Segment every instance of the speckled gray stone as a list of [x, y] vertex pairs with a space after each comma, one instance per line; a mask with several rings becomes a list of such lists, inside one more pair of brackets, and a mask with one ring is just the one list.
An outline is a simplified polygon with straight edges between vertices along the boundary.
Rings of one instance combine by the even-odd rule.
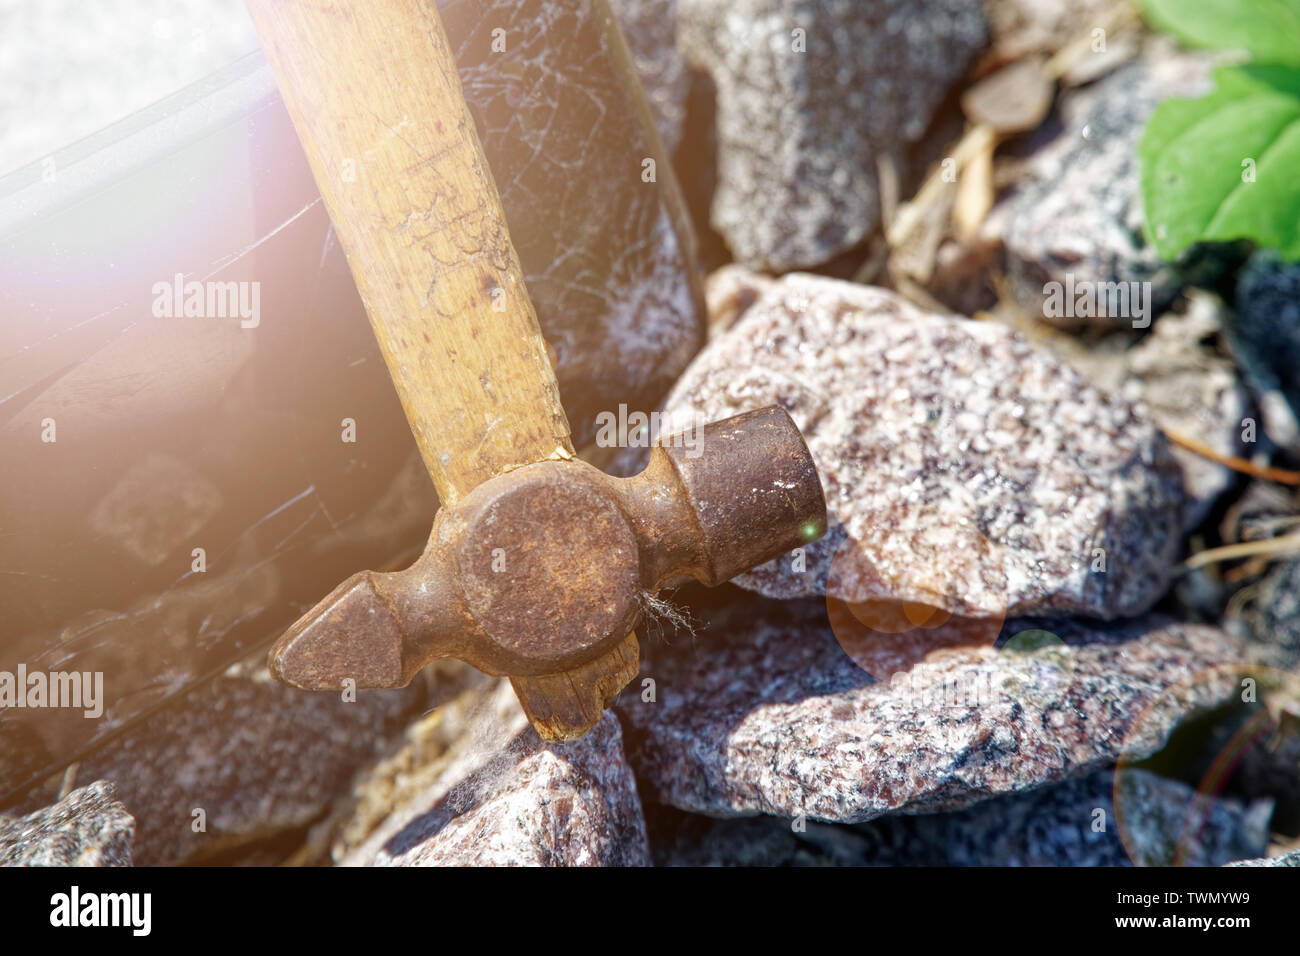
[[1255, 867], [1300, 867], [1300, 848], [1279, 856], [1236, 861], [1228, 864], [1230, 866]]
[[609, 0], [620, 23], [637, 71], [645, 90], [658, 130], [669, 153], [674, 152], [680, 142], [685, 119], [689, 77], [685, 60], [677, 46], [676, 0]]
[[[983, 235], [1001, 242], [1005, 255], [1006, 276], [1018, 304], [1029, 313], [1064, 327], [1086, 325], [1117, 326], [1148, 322], [1165, 309], [1182, 286], [1178, 270], [1163, 262], [1143, 237], [1144, 218], [1140, 196], [1137, 149], [1147, 120], [1159, 101], [1174, 96], [1197, 96], [1209, 91], [1207, 56], [1177, 53], [1165, 45], [1089, 87], [1068, 94], [1060, 110], [1060, 121], [1025, 165], [1012, 192], [998, 202], [983, 226]], [[1150, 314], [1110, 316], [1049, 315], [1047, 283], [1072, 281], [1077, 289], [1081, 282], [1150, 282]]]
[[0, 816], [0, 866], [130, 866], [132, 837], [136, 821], [116, 798], [113, 783], [101, 780], [71, 792], [59, 802], [19, 818]]
[[337, 692], [303, 692], [272, 680], [259, 654], [159, 711], [90, 756], [77, 767], [77, 778], [113, 780], [118, 798], [137, 821], [133, 852], [136, 865], [173, 865], [233, 851], [310, 823], [348, 788], [353, 772], [381, 753], [424, 699], [419, 683], [400, 691], [362, 691], [349, 703]]
[[[724, 236], [737, 261], [781, 271], [820, 264], [856, 244], [876, 226], [879, 215], [876, 157], [881, 150], [901, 149], [920, 139], [950, 85], [961, 76], [986, 39], [983, 15], [977, 0], [679, 0], [679, 44], [692, 64], [709, 73], [717, 90], [718, 185], [711, 210], [712, 225]], [[806, 52], [796, 52], [801, 29]]]
[[401, 805], [358, 847], [341, 861], [342, 865], [401, 866], [635, 866], [648, 864], [645, 823], [632, 772], [624, 757], [622, 735], [617, 719], [610, 712], [581, 740], [562, 744], [543, 744], [529, 726], [508, 683], [503, 682], [467, 735], [468, 743], [435, 781]]
[[888, 291], [797, 273], [775, 283], [696, 359], [665, 402], [674, 421], [716, 420], [773, 402], [785, 407], [803, 432], [826, 489], [831, 531], [807, 548], [805, 572], [788, 555], [735, 579], [740, 585], [777, 598], [828, 592], [846, 600], [912, 600], [967, 616], [1080, 613], [1106, 618], [1141, 613], [1162, 594], [1177, 552], [1183, 501], [1180, 470], [1165, 441], [1144, 412], [1091, 386], [1078, 374], [1003, 326], [928, 314]]
[[992, 796], [1065, 780], [1125, 758], [1143, 758], [1160, 748], [1181, 717], [1229, 698], [1237, 688], [1234, 672], [1213, 667], [1240, 659], [1241, 644], [1217, 629], [1148, 617], [1105, 627], [1072, 620], [1009, 622], [1003, 636], [1031, 628], [1048, 628], [1066, 643], [1052, 652], [1029, 653], [985, 645], [942, 649], [884, 681], [876, 681], [847, 656], [829, 627], [821, 601], [774, 602], [739, 598], [702, 621], [694, 644], [674, 639], [667, 648], [647, 645], [641, 674], [656, 681], [656, 700], [620, 699], [620, 709], [629, 722], [630, 756], [641, 780], [660, 803], [715, 816], [766, 814], [855, 823], [896, 812], [920, 813], [961, 808]]
[[[1264, 851], [1268, 836], [1268, 800], [1244, 806], [1238, 801], [1197, 794], [1188, 784], [1138, 769], [1104, 770], [1065, 783], [992, 799], [966, 810], [952, 813], [885, 817], [853, 828], [805, 821], [803, 831], [794, 830], [791, 821], [763, 818], [719, 821], [685, 817], [656, 853], [665, 865], [743, 866], [748, 865], [1003, 866], [1042, 866], [1219, 865]], [[1114, 799], [1118, 782], [1120, 815]]]

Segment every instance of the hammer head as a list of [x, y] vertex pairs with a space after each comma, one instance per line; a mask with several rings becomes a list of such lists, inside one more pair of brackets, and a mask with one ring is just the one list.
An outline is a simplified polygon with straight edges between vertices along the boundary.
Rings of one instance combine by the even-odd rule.
[[674, 493], [681, 499], [698, 529], [698, 555], [682, 569], [712, 587], [796, 547], [820, 538], [826, 530], [826, 503], [818, 472], [799, 430], [782, 407], [770, 406], [705, 425], [701, 444], [690, 449], [669, 439], [653, 453], [670, 461], [675, 473]]
[[543, 461], [493, 478], [438, 514], [424, 555], [405, 572], [356, 574], [296, 623], [271, 650], [272, 671], [284, 682], [310, 689], [337, 689], [350, 679], [356, 687], [404, 686], [428, 660], [456, 656], [491, 674], [552, 676], [608, 653], [636, 627], [647, 597], [668, 581], [690, 575], [711, 586], [824, 534], [827, 510], [819, 475], [799, 431], [783, 408], [771, 406], [707, 425], [691, 444], [667, 438], [653, 449], [647, 469], [631, 479], [616, 479], [581, 461]]

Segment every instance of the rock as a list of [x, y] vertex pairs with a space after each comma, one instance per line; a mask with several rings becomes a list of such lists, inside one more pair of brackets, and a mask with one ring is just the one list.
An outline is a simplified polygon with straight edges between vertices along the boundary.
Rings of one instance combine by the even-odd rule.
[[[642, 676], [655, 680], [656, 700], [625, 699], [618, 706], [629, 722], [630, 756], [640, 779], [658, 801], [689, 811], [719, 816], [765, 814], [857, 823], [890, 813], [954, 810], [992, 796], [1061, 781], [1126, 758], [1141, 759], [1159, 749], [1176, 723], [1188, 713], [1215, 705], [1237, 691], [1237, 673], [1217, 666], [1241, 658], [1241, 643], [1214, 628], [1151, 617], [1105, 626], [1073, 620], [1007, 622], [1001, 648], [985, 645], [943, 648], [881, 682], [856, 666], [837, 642], [820, 601], [764, 602], [751, 598], [729, 602], [702, 622], [694, 645], [675, 641], [669, 652], [645, 640]], [[1060, 640], [1041, 651], [1015, 650], [1022, 633], [1048, 627]]]
[[1287, 486], [1262, 479], [1250, 479], [1241, 492], [1226, 509], [1219, 526], [1219, 538], [1224, 541], [1244, 541], [1270, 537], [1288, 529], [1300, 510], [1300, 495]]
[[659, 852], [665, 865], [745, 866], [750, 865], [1001, 866], [1214, 866], [1255, 854], [1267, 845], [1269, 802], [1259, 801], [1244, 807], [1238, 800], [1202, 796], [1185, 783], [1138, 769], [1104, 769], [1058, 785], [992, 799], [966, 810], [951, 813], [884, 817], [854, 828], [806, 821], [803, 831], [795, 831], [789, 821], [762, 818], [708, 821], [690, 817]]
[[1261, 403], [1264, 429], [1273, 443], [1300, 454], [1300, 426], [1296, 423], [1300, 410], [1300, 377], [1295, 373], [1300, 367], [1300, 264], [1284, 263], [1273, 251], [1261, 250], [1252, 256], [1239, 276], [1236, 292], [1236, 317], [1230, 327], [1233, 349]]
[[1272, 797], [1276, 802], [1273, 818], [1273, 829], [1282, 833], [1295, 834], [1300, 833], [1300, 709], [1293, 713], [1282, 713], [1277, 723], [1271, 725], [1267, 737], [1249, 750], [1237, 768], [1240, 779], [1238, 789], [1255, 795]]
[[1226, 864], [1230, 866], [1253, 867], [1300, 867], [1300, 848], [1275, 857], [1241, 860]]
[[679, 43], [691, 64], [709, 73], [717, 90], [718, 183], [710, 219], [740, 263], [781, 271], [822, 264], [858, 243], [878, 222], [877, 154], [902, 149], [920, 139], [951, 84], [962, 75], [985, 39], [985, 24], [978, 2], [966, 0], [679, 0]]
[[1142, 612], [1163, 593], [1179, 544], [1182, 497], [1178, 464], [1148, 418], [1126, 402], [1106, 395], [1005, 327], [925, 313], [891, 292], [808, 275], [790, 275], [771, 286], [729, 330], [712, 341], [671, 392], [665, 407], [672, 421], [716, 420], [773, 402], [783, 405], [800, 427], [821, 475], [831, 520], [828, 535], [807, 547], [805, 572], [787, 555], [735, 579], [737, 584], [775, 598], [827, 593], [847, 601], [878, 599], [916, 602], [971, 617], [1075, 612], [1107, 618]]
[[[1128, 401], [1145, 403], [1158, 426], [1202, 442], [1219, 455], [1233, 457], [1243, 453], [1243, 420], [1251, 411], [1250, 401], [1232, 363], [1204, 343], [1214, 340], [1222, 329], [1224, 313], [1221, 301], [1204, 294], [1190, 293], [1183, 313], [1168, 313], [1156, 322], [1151, 334], [1124, 355], [1123, 378], [1112, 386]], [[1183, 470], [1183, 482], [1187, 497], [1184, 527], [1196, 527], [1209, 514], [1219, 496], [1237, 481], [1234, 471], [1176, 444], [1172, 449]]]
[[112, 782], [100, 780], [73, 791], [57, 803], [16, 819], [0, 815], [0, 866], [130, 866], [132, 862], [132, 838], [136, 822], [116, 796]]
[[[999, 201], [983, 226], [984, 238], [1002, 243], [1008, 282], [1020, 308], [1062, 328], [1085, 325], [1145, 327], [1168, 306], [1183, 284], [1177, 268], [1163, 262], [1143, 238], [1144, 218], [1140, 199], [1137, 149], [1147, 120], [1159, 101], [1174, 96], [1197, 96], [1209, 91], [1207, 56], [1178, 53], [1163, 48], [1064, 98], [1059, 127], [1031, 155], [1011, 193]], [[1143, 302], [1111, 309], [1109, 299], [1102, 303], [1103, 283], [1136, 283]], [[1069, 307], [1081, 289], [1096, 293], [1103, 308]], [[1066, 303], [1054, 302], [1053, 289], [1064, 290]]]
[[498, 688], [499, 681], [460, 662], [450, 659], [435, 662], [431, 681], [435, 694], [423, 716], [406, 727], [401, 743], [388, 756], [363, 770], [354, 780], [351, 795], [337, 800], [330, 815], [312, 828], [297, 860], [305, 864], [337, 863], [354, 850], [385, 821], [391, 810], [419, 797], [482, 733], [472, 733]]
[[400, 691], [361, 691], [351, 703], [336, 693], [309, 693], [278, 684], [268, 675], [261, 653], [155, 713], [78, 765], [78, 777], [113, 781], [118, 798], [137, 821], [133, 853], [137, 865], [176, 865], [238, 850], [307, 825], [327, 811], [359, 768], [379, 755], [424, 699], [419, 683]]
[[[695, 237], [668, 155], [661, 153], [633, 66], [618, 51], [606, 7], [583, 0], [439, 0], [438, 7], [449, 37], [468, 106], [480, 136], [543, 335], [551, 349], [561, 396], [578, 448], [594, 440], [596, 416], [625, 402], [632, 409], [653, 409], [703, 342], [705, 316], [699, 278], [695, 273]], [[644, 10], [622, 9], [642, 20], [667, 15], [668, 5], [648, 2]], [[644, 54], [664, 41], [640, 30], [636, 50]], [[642, 179], [647, 158], [656, 161], [653, 180]], [[505, 50], [494, 46], [496, 30], [504, 31]]]
[[355, 850], [341, 861], [342, 865], [405, 866], [531, 865], [554, 866], [634, 866], [648, 864], [645, 824], [633, 776], [623, 754], [622, 733], [614, 716], [608, 712], [592, 731], [576, 742], [544, 745], [529, 726], [508, 682], [502, 682], [467, 735], [467, 741], [434, 782], [400, 807]]
[[1060, 84], [1064, 87], [1082, 86], [1095, 81], [1117, 69], [1140, 55], [1142, 44], [1140, 28], [1108, 39], [1105, 49], [1090, 49], [1084, 52], [1065, 69], [1060, 78]]
[[1057, 786], [991, 801], [957, 814], [879, 821], [880, 830], [894, 830], [921, 840], [942, 859], [934, 865], [996, 866], [1214, 866], [1255, 854], [1268, 844], [1269, 800], [1257, 801], [1245, 806], [1237, 800], [1201, 795], [1186, 783], [1140, 769], [1128, 768], [1118, 771], [1107, 769]]
[[1262, 664], [1284, 671], [1300, 671], [1300, 557], [1278, 561], [1258, 583], [1248, 597], [1230, 610], [1227, 626], [1250, 642], [1253, 657]]
[[1247, 700], [1238, 700], [1205, 718], [1179, 728], [1166, 752], [1148, 762], [1147, 767], [1162, 774], [1188, 780], [1214, 780], [1216, 793], [1246, 801], [1266, 799], [1273, 803], [1271, 828], [1279, 834], [1300, 834], [1300, 673], [1288, 674], [1249, 664], [1239, 672], [1255, 681]]
[[[981, 822], [990, 838], [1001, 834], [1002, 858], [1009, 865], [1050, 865], [1066, 859], [1073, 865], [1105, 866], [1134, 864], [1141, 866], [1213, 866], [1256, 854], [1260, 847], [1267, 847], [1271, 802], [1263, 799], [1245, 806], [1233, 799], [1203, 795], [1186, 783], [1132, 767], [1116, 771], [1107, 771], [1062, 787], [1044, 799], [1021, 799], [1018, 816], [999, 821], [993, 812], [984, 813]], [[1106, 826], [1105, 832], [1094, 832], [1093, 823]], [[954, 863], [967, 865], [957, 853]]]
[[[1231, 361], [1221, 356], [1213, 346], [1224, 329], [1225, 310], [1221, 301], [1212, 295], [1191, 290], [1181, 310], [1167, 313], [1154, 322], [1150, 333], [1135, 342], [1130, 332], [1119, 332], [1085, 342], [1070, 336], [1050, 335], [1042, 339], [1044, 346], [1099, 387], [1132, 403], [1144, 403], [1156, 424], [1177, 434], [1203, 442], [1221, 456], [1239, 456], [1247, 449], [1243, 439], [1243, 421], [1251, 412], [1250, 398]], [[1193, 529], [1207, 517], [1219, 497], [1236, 483], [1235, 473], [1229, 468], [1175, 444], [1172, 451], [1182, 468], [1186, 502], [1183, 527]]]
[[661, 137], [669, 154], [674, 153], [681, 140], [690, 82], [685, 60], [677, 47], [676, 0], [610, 0], [623, 31], [638, 74], [642, 82]]
[[651, 849], [656, 866], [683, 867], [747, 867], [869, 866], [878, 864], [877, 842], [857, 827], [803, 821], [801, 830], [794, 831], [791, 821], [765, 817], [717, 819], [660, 808], [652, 812], [647, 808], [649, 814], [665, 818], [658, 829], [651, 832]]

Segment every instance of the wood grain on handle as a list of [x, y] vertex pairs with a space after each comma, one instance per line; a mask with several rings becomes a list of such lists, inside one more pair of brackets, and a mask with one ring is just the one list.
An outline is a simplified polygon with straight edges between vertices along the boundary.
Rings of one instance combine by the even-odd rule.
[[[464, 98], [452, 55], [434, 0], [245, 0], [344, 251], [424, 461], [442, 501], [450, 504], [485, 480], [531, 462], [574, 456], [569, 426], [559, 398], [558, 387], [495, 187]], [[637, 674], [639, 654], [635, 633], [600, 658], [560, 675], [511, 678], [523, 707], [538, 733], [547, 740], [575, 739], [595, 725], [611, 698]]]
[[332, 220], [425, 463], [441, 499], [449, 504], [486, 479], [537, 460], [573, 457], [570, 432], [553, 371], [487, 163], [465, 102], [449, 45], [433, 0], [246, 0], [249, 9]]

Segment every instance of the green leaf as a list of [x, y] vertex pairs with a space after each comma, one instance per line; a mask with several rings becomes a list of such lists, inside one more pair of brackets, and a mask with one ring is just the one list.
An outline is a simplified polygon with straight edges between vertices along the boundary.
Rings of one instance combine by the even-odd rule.
[[1160, 104], [1151, 117], [1139, 148], [1142, 192], [1148, 236], [1164, 259], [1172, 259], [1195, 242], [1250, 239], [1262, 246], [1278, 250], [1285, 259], [1300, 259], [1300, 68], [1249, 65], [1215, 70], [1215, 92], [1199, 100], [1172, 99]]
[[1153, 27], [1176, 37], [1185, 45], [1198, 48], [1247, 51], [1255, 62], [1300, 66], [1300, 0], [1141, 0], [1144, 16]]

